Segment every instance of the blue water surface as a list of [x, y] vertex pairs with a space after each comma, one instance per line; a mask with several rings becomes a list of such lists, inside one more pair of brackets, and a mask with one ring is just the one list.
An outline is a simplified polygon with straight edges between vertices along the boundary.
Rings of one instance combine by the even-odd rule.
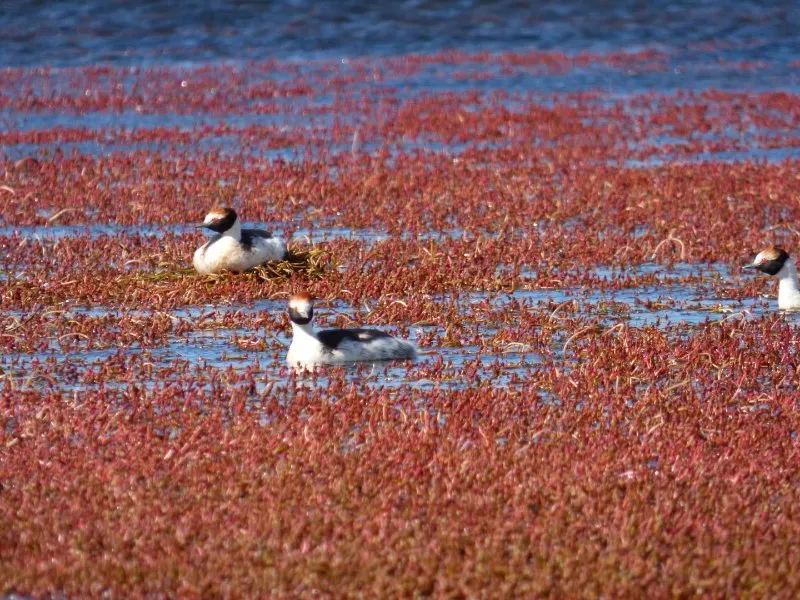
[[559, 2], [525, 2], [517, 0], [409, 0], [394, 2], [361, 2], [354, 0], [311, 2], [300, 0], [265, 2], [182, 1], [69, 0], [3, 3], [0, 13], [0, 66], [76, 66], [101, 63], [130, 65], [192, 63], [221, 60], [311, 58], [400, 55], [455, 49], [468, 51], [547, 50], [573, 54], [584, 51], [599, 53], [654, 48], [685, 53], [688, 58], [712, 51], [722, 59], [787, 64], [799, 56], [800, 3], [786, 1], [770, 2], [713, 0], [701, 2], [682, 0], [666, 2], [567, 0]]

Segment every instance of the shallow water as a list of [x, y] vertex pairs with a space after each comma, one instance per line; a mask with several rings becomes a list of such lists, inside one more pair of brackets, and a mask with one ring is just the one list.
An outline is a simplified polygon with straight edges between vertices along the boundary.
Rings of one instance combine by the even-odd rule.
[[[53, 386], [52, 374], [98, 369], [118, 353], [165, 371], [157, 377], [138, 382], [148, 388], [178, 380], [192, 370], [224, 372], [228, 368], [251, 372], [256, 378], [256, 394], [277, 386], [327, 386], [328, 379], [324, 371], [314, 377], [294, 375], [284, 362], [292, 334], [287, 321], [280, 329], [267, 331], [260, 327], [229, 327], [222, 322], [226, 314], [236, 314], [254, 322], [260, 315], [282, 313], [285, 300], [265, 300], [247, 305], [225, 306], [192, 306], [166, 312], [172, 320], [201, 325], [152, 347], [108, 345], [104, 348], [62, 350], [57, 336], [49, 340], [47, 351], [5, 353], [0, 358], [0, 380], [10, 380], [17, 389]], [[634, 328], [653, 327], [681, 337], [700, 324], [731, 319], [753, 319], [773, 312], [775, 300], [750, 299], [742, 301], [698, 295], [698, 287], [668, 279], [678, 274], [698, 273], [708, 276], [711, 270], [723, 275], [723, 267], [678, 265], [674, 271], [646, 264], [641, 272], [664, 272], [663, 284], [604, 291], [583, 288], [573, 289], [520, 290], [510, 293], [471, 292], [448, 297], [448, 301], [457, 303], [468, 320], [475, 305], [503, 311], [513, 303], [547, 316], [555, 326], [562, 317], [583, 318], [605, 329], [622, 323]], [[469, 384], [463, 375], [472, 367], [484, 377], [491, 376], [494, 385], [504, 387], [523, 386], [541, 360], [540, 350], [530, 345], [524, 337], [514, 337], [490, 352], [468, 344], [450, 344], [444, 327], [433, 324], [410, 327], [410, 340], [432, 333], [434, 342], [422, 349], [416, 363], [368, 363], [336, 367], [336, 373], [344, 373], [347, 380], [381, 388], [401, 389], [405, 387], [459, 389]], [[81, 317], [146, 318], [166, 311], [122, 310], [113, 307], [93, 306], [58, 311], [57, 318], [66, 321]], [[317, 308], [320, 329], [339, 315], [354, 323], [360, 321], [359, 311], [339, 302]], [[547, 350], [567, 369], [572, 359], [564, 353], [567, 334], [556, 334]], [[56, 388], [69, 392], [98, 387], [98, 383], [82, 384], [79, 377], [60, 378]], [[477, 329], [482, 339], [488, 340], [502, 329], [482, 322]], [[111, 389], [133, 383], [126, 379], [104, 381], [103, 387]], [[789, 322], [800, 328], [800, 313], [784, 313]], [[435, 366], [440, 374], [434, 381], [426, 377], [426, 370]], [[25, 319], [26, 311], [5, 313], [15, 319]]]

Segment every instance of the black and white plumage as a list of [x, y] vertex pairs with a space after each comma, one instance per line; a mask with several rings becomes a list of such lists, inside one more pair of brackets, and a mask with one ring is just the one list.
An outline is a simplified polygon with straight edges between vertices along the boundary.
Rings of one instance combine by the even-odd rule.
[[309, 293], [303, 292], [290, 297], [288, 309], [293, 331], [293, 337], [287, 356], [287, 362], [292, 366], [298, 368], [306, 368], [324, 364], [339, 364], [351, 362], [393, 360], [413, 360], [416, 356], [416, 347], [410, 342], [399, 339], [379, 330], [358, 328], [350, 329], [332, 329], [315, 332], [312, 325], [313, 315], [313, 301]]
[[203, 223], [197, 227], [209, 229], [217, 234], [194, 252], [193, 264], [198, 273], [205, 274], [219, 273], [227, 271], [242, 272], [269, 261], [283, 259], [286, 253], [285, 244], [269, 232], [256, 229], [242, 229], [236, 212], [231, 208], [214, 208], [207, 214]]
[[779, 282], [778, 289], [778, 308], [784, 310], [800, 310], [800, 288], [796, 266], [794, 261], [785, 250], [777, 247], [770, 247], [758, 253], [753, 262], [743, 269], [754, 269], [777, 278]]

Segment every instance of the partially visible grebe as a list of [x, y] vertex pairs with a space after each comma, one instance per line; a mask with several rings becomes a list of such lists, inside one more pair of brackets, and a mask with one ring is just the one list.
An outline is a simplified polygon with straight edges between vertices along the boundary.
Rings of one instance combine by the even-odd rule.
[[797, 269], [794, 261], [785, 250], [777, 247], [770, 247], [760, 252], [755, 258], [752, 264], [746, 265], [744, 269], [755, 269], [777, 278], [779, 283], [778, 288], [778, 308], [786, 310], [795, 310], [800, 309], [800, 288], [798, 281]]

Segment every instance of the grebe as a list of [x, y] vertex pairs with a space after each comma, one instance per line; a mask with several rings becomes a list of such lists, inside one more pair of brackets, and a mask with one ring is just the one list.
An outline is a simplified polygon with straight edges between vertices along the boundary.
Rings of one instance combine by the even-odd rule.
[[287, 356], [287, 361], [292, 367], [301, 368], [324, 364], [338, 364], [361, 361], [404, 360], [413, 360], [416, 356], [415, 345], [407, 341], [398, 339], [378, 330], [357, 328], [353, 329], [332, 329], [315, 332], [312, 325], [313, 313], [313, 298], [306, 292], [302, 292], [290, 297], [288, 305], [289, 316], [292, 323], [293, 337]]
[[208, 228], [218, 234], [195, 251], [193, 258], [193, 264], [198, 273], [203, 274], [219, 273], [225, 271], [242, 272], [271, 260], [282, 260], [286, 253], [285, 244], [269, 232], [255, 229], [243, 229], [235, 211], [231, 208], [214, 208], [206, 216], [203, 223], [197, 228]]
[[746, 265], [743, 269], [755, 269], [777, 278], [779, 282], [778, 291], [778, 309], [791, 310], [800, 309], [800, 289], [796, 266], [794, 261], [785, 250], [777, 247], [770, 247], [758, 253], [752, 264]]

